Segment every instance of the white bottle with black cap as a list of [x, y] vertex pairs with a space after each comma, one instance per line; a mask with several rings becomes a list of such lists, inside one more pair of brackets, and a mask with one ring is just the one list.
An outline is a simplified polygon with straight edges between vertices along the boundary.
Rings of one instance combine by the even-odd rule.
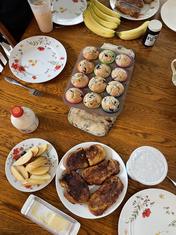
[[151, 20], [148, 25], [148, 26], [145, 36], [144, 35], [143, 42], [144, 46], [148, 47], [152, 47], [154, 44], [160, 32], [162, 27], [162, 23], [158, 20]]

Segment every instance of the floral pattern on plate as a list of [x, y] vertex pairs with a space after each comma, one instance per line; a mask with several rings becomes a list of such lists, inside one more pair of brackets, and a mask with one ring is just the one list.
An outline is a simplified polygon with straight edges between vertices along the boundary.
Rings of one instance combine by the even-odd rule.
[[135, 219], [136, 221], [137, 216], [143, 216], [141, 217], [146, 218], [150, 216], [152, 208], [151, 210], [152, 205], [156, 202], [151, 202], [151, 200], [150, 200], [148, 195], [143, 196], [137, 195], [134, 201], [133, 202], [133, 211], [132, 211], [130, 216], [126, 222], [127, 223], [132, 223]]
[[119, 220], [119, 226], [118, 230], [121, 235], [149, 235], [147, 234], [154, 235], [172, 235], [176, 234], [176, 196], [173, 194], [167, 191], [159, 189], [147, 189], [137, 193], [130, 198], [122, 209], [121, 214]]
[[33, 36], [35, 37], [28, 38], [22, 41], [16, 45], [12, 52], [10, 56], [9, 65], [12, 72], [15, 76], [24, 81], [34, 83], [39, 83], [48, 81], [57, 76], [64, 68], [66, 63], [67, 57], [65, 49], [61, 43], [55, 39], [47, 36]]
[[74, 25], [83, 22], [83, 18], [82, 14], [85, 9], [86, 9], [87, 5], [87, 1], [85, 0], [67, 0], [69, 1], [61, 0], [52, 0], [52, 4], [53, 22], [57, 24], [64, 25]]
[[[37, 138], [30, 138], [32, 139], [27, 139], [21, 142], [14, 147], [10, 152], [6, 160], [5, 166], [5, 170], [6, 176], [10, 184], [15, 188], [20, 191], [27, 192], [34, 192], [40, 190], [45, 187], [51, 182], [55, 175], [58, 164], [58, 157], [57, 153], [55, 149], [50, 143], [45, 140]], [[17, 181], [12, 174], [10, 168], [15, 161], [25, 153], [26, 153], [26, 151], [34, 146], [39, 146], [47, 143], [48, 145], [48, 150], [42, 155], [49, 159], [49, 163], [50, 167], [49, 174], [51, 175], [51, 179], [44, 184], [32, 186], [30, 187], [29, 188], [22, 185], [21, 182]]]

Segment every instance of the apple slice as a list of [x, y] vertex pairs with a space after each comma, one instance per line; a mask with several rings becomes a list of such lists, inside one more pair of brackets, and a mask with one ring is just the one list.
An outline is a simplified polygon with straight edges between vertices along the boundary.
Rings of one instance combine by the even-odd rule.
[[48, 159], [46, 157], [42, 156], [40, 157], [37, 158], [37, 159], [30, 163], [26, 166], [26, 170], [29, 172], [31, 172], [31, 170], [35, 170], [34, 169], [39, 167], [42, 166], [44, 166], [47, 162], [48, 164]]
[[31, 175], [30, 179], [43, 180], [48, 180], [52, 177], [48, 174], [44, 174], [46, 175]]
[[33, 154], [33, 157], [37, 156], [38, 152], [39, 152], [39, 148], [36, 146], [33, 147], [29, 150], [31, 150]]
[[29, 187], [35, 185], [40, 185], [46, 183], [46, 180], [32, 179], [28, 178], [30, 179], [26, 179], [23, 183], [24, 186]]
[[11, 172], [13, 176], [14, 176], [16, 180], [20, 181], [24, 181], [24, 178], [23, 177], [14, 166], [11, 166]]
[[31, 174], [34, 175], [38, 175], [36, 176], [41, 175], [42, 175], [46, 174], [49, 170], [49, 166], [43, 166], [36, 168], [30, 171]]
[[36, 156], [40, 156], [41, 155], [47, 150], [48, 146], [47, 144], [43, 144], [43, 145], [38, 146], [39, 150]]
[[19, 165], [21, 166], [16, 166], [16, 168], [21, 175], [26, 179], [29, 177], [28, 173], [23, 165]]
[[33, 154], [31, 150], [30, 150], [27, 152], [16, 161], [12, 164], [15, 166], [19, 166], [22, 165], [26, 163], [32, 158]]

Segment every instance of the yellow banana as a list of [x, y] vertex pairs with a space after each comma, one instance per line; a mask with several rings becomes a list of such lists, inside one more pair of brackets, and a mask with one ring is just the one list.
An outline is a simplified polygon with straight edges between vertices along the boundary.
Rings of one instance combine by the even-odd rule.
[[92, 3], [101, 11], [105, 14], [110, 15], [108, 16], [116, 17], [120, 18], [120, 15], [116, 12], [110, 9], [103, 4], [97, 0], [91, 0]]
[[91, 9], [91, 5], [88, 9], [90, 12], [92, 16], [95, 20], [96, 21], [103, 26], [110, 29], [116, 29], [118, 26], [118, 24], [114, 22], [112, 22], [106, 21], [102, 19], [97, 15], [96, 14], [93, 9], [92, 7]]
[[148, 24], [149, 24], [149, 21], [145, 21], [143, 24], [138, 27], [131, 30], [124, 31], [120, 32], [117, 32], [118, 37], [124, 40], [131, 40], [136, 39], [142, 36], [146, 32]]
[[119, 24], [120, 24], [120, 19], [117, 17], [111, 16], [104, 13], [100, 10], [99, 11], [99, 7], [98, 9], [97, 6], [93, 3], [92, 2], [91, 6], [96, 14], [97, 15], [102, 19], [108, 21], [112, 23], [113, 22]]
[[115, 31], [111, 29], [109, 29], [99, 24], [92, 16], [89, 10], [87, 9], [86, 9], [83, 14], [83, 16], [84, 22], [87, 27], [88, 28], [93, 32], [98, 35], [106, 38], [110, 38], [114, 36], [115, 35]]

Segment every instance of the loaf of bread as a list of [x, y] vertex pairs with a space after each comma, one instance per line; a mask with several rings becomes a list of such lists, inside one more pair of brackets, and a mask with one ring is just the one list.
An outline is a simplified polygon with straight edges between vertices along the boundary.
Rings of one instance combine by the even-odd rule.
[[116, 119], [116, 117], [102, 116], [95, 114], [91, 114], [83, 110], [75, 108], [72, 107], [69, 112], [68, 115], [68, 121], [74, 126], [84, 131], [96, 136], [105, 136], [108, 132], [114, 123]]

